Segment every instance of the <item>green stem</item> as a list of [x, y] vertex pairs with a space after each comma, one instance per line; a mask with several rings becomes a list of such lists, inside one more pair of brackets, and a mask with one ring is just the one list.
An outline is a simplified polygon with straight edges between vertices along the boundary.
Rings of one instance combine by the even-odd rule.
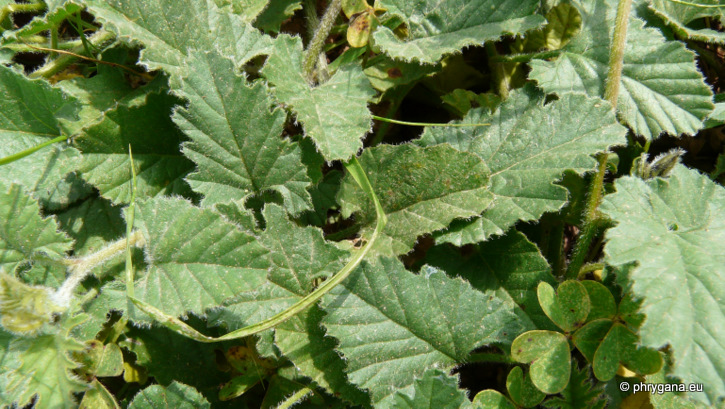
[[[50, 30], [50, 48], [54, 49], [58, 49], [58, 29], [56, 26], [52, 26]], [[52, 52], [49, 54], [49, 58], [53, 59], [57, 57], [57, 53], [56, 52]]]
[[514, 364], [515, 363], [511, 358], [504, 354], [498, 353], [474, 353], [467, 358], [465, 363], [484, 362], [493, 363], [497, 363]]
[[683, 5], [700, 8], [725, 8], [725, 5], [717, 4], [703, 4], [695, 3], [679, 0], [669, 0], [670, 2]]
[[302, 401], [305, 397], [314, 392], [313, 390], [305, 386], [287, 398], [275, 408], [277, 409], [288, 409], [298, 403]]
[[[78, 57], [65, 54], [47, 63], [31, 74], [30, 75], [31, 78], [47, 78], [51, 77], [64, 69], [69, 65], [76, 61]], [[115, 39], [115, 35], [108, 31], [100, 30], [87, 40], [95, 47], [101, 47]], [[82, 45], [71, 50], [74, 54], [79, 54], [85, 51], [85, 49]]]
[[395, 124], [413, 126], [445, 127], [469, 127], [490, 126], [490, 123], [477, 123], [473, 124], [463, 123], [454, 124], [446, 123], [432, 123], [412, 122], [396, 120], [373, 115], [370, 116], [376, 120], [390, 123]]
[[131, 300], [138, 308], [158, 321], [163, 325], [180, 334], [200, 342], [209, 343], [242, 338], [270, 329], [291, 318], [315, 303], [327, 293], [347, 278], [362, 261], [376, 242], [387, 222], [387, 218], [363, 168], [354, 156], [345, 166], [347, 170], [362, 189], [374, 203], [377, 217], [376, 226], [369, 240], [340, 271], [312, 292], [287, 309], [267, 319], [216, 338], [203, 335], [176, 317], [170, 316], [138, 299], [131, 298]]
[[580, 277], [582, 277], [587, 274], [598, 270], [603, 270], [605, 267], [604, 263], [591, 263], [583, 266], [580, 271]]
[[509, 85], [506, 79], [504, 64], [495, 61], [499, 56], [494, 43], [489, 41], [485, 43], [484, 47], [487, 54], [493, 82], [495, 87], [495, 91], [504, 99], [507, 99], [509, 94]]
[[126, 275], [126, 284], [127, 296], [130, 298], [134, 297], [134, 274], [132, 262], [131, 245], [130, 237], [132, 236], [132, 231], [134, 222], [135, 212], [136, 186], [136, 176], [135, 165], [133, 159], [131, 146], [129, 143], [129, 155], [132, 175], [131, 194], [131, 199], [127, 213], [127, 227], [125, 255], [126, 255], [125, 265]]
[[0, 166], [10, 163], [23, 158], [45, 147], [68, 139], [68, 136], [62, 135], [50, 140], [42, 143], [17, 153], [1, 158], [0, 159]]
[[[592, 180], [586, 202], [582, 230], [577, 240], [571, 260], [566, 273], [567, 279], [576, 279], [588, 253], [593, 239], [597, 230], [598, 206], [601, 200], [603, 188], [603, 181], [607, 166], [608, 152], [598, 155], [598, 166], [597, 173]], [[625, 50], [629, 16], [631, 9], [632, 0], [619, 0], [611, 50], [610, 49], [609, 69], [605, 87], [604, 98], [611, 103], [612, 107], [616, 111], [623, 64], [624, 50]]]
[[[26, 43], [12, 43], [3, 45], [3, 49], [4, 48], [11, 50], [15, 52], [28, 52], [32, 53], [45, 52], [51, 52], [44, 49], [39, 49], [27, 43], [37, 43], [37, 41], [27, 41], [27, 39], [24, 39]], [[78, 40], [70, 40], [70, 41], [58, 43], [56, 49], [61, 50], [71, 50], [78, 47], [82, 46], [82, 41]], [[43, 42], [47, 42], [46, 38], [42, 38]]]
[[140, 231], [137, 231], [132, 234], [111, 244], [95, 253], [79, 258], [65, 259], [64, 263], [67, 267], [69, 272], [69, 276], [53, 296], [54, 301], [57, 305], [64, 306], [69, 305], [74, 290], [93, 269], [104, 262], [124, 252], [128, 244], [138, 246], [143, 246], [145, 241]]
[[319, 55], [329, 34], [333, 27], [336, 19], [340, 12], [342, 4], [342, 0], [332, 0], [321, 20], [313, 37], [309, 44], [304, 56], [303, 63], [303, 72], [309, 83], [313, 83], [313, 74], [319, 58]]
[[534, 59], [546, 59], [556, 57], [561, 54], [562, 50], [550, 50], [546, 51], [533, 53], [524, 53], [508, 55], [500, 55], [496, 54], [489, 57], [489, 61], [495, 63], [525, 63], [529, 62]]
[[[10, 4], [0, 8], [0, 22], [4, 21], [9, 15], [13, 13], [24, 12], [38, 12], [42, 11], [46, 9], [46, 5], [42, 2], [38, 2], [36, 3]], [[2, 32], [1, 28], [0, 32]]]

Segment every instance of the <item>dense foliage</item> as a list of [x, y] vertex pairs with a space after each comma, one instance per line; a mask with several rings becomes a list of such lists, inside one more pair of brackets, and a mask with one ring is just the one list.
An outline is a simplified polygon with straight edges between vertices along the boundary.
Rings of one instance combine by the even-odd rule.
[[[374, 0], [157, 0], [0, 0], [0, 407], [71, 408], [344, 408], [696, 408], [725, 406], [725, 135], [725, 94], [720, 94], [725, 72], [725, 6], [714, 0]], [[646, 383], [676, 392], [633, 394]]]

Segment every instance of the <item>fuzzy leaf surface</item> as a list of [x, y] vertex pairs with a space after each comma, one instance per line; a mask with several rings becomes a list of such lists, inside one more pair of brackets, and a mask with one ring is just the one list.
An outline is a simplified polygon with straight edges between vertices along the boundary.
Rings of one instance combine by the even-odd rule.
[[70, 371], [79, 365], [68, 356], [72, 352], [82, 351], [84, 346], [78, 342], [61, 334], [48, 334], [32, 338], [17, 338], [10, 344], [10, 350], [19, 354], [20, 366], [9, 374], [6, 393], [10, 401], [22, 406], [29, 404], [34, 396], [37, 395], [37, 401], [33, 407], [40, 409], [69, 409], [77, 407], [73, 394], [85, 390], [85, 385]]
[[[675, 31], [684, 38], [688, 38], [693, 40], [721, 44], [725, 42], [725, 33], [707, 27], [699, 28], [696, 27], [699, 19], [712, 18], [716, 20], [723, 21], [724, 17], [725, 7], [715, 8], [712, 7], [708, 8], [698, 7], [694, 5], [679, 4], [668, 0], [653, 0], [648, 6], [654, 13], [660, 17]], [[720, 0], [699, 0], [691, 3], [701, 5], [721, 5]]]
[[37, 202], [25, 193], [24, 189], [19, 185], [15, 184], [7, 185], [0, 180], [0, 270], [9, 274], [23, 261], [41, 257], [62, 258], [71, 247], [73, 243], [64, 233], [58, 231], [58, 223], [51, 217], [43, 218], [40, 213], [40, 208]]
[[439, 370], [429, 370], [419, 379], [415, 381], [414, 385], [413, 394], [409, 396], [403, 393], [398, 392], [395, 397], [394, 409], [410, 409], [427, 408], [450, 409], [469, 408], [470, 404], [464, 392], [458, 388], [458, 381], [457, 377], [451, 376]]
[[128, 409], [207, 409], [211, 407], [208, 401], [198, 392], [194, 388], [178, 382], [173, 382], [166, 387], [159, 385], [153, 385], [146, 388], [138, 393], [130, 404]]
[[186, 108], [178, 110], [174, 116], [174, 121], [193, 141], [184, 145], [184, 154], [197, 163], [197, 170], [186, 178], [194, 190], [204, 195], [204, 205], [210, 205], [235, 200], [244, 203], [248, 197], [272, 190], [281, 193], [286, 209], [294, 215], [311, 207], [311, 198], [306, 189], [311, 183], [301, 159], [301, 151], [298, 144], [281, 138], [286, 115], [281, 109], [269, 110], [272, 102], [266, 87], [260, 81], [250, 87], [243, 77], [236, 75], [233, 62], [215, 52], [195, 54], [189, 58], [181, 94], [190, 102]]
[[475, 1], [457, 0], [443, 2], [436, 0], [384, 0], [380, 4], [391, 13], [400, 16], [408, 27], [409, 34], [407, 39], [400, 39], [388, 28], [381, 25], [374, 35], [375, 41], [390, 57], [409, 61], [414, 60], [429, 64], [436, 63], [444, 54], [459, 53], [462, 48], [474, 45], [481, 45], [486, 41], [496, 40], [506, 34], [521, 34], [528, 30], [536, 28], [545, 22], [544, 17], [534, 14], [538, 6], [538, 1], [528, 0], [521, 1], [509, 0], [502, 1], [488, 0]]
[[[678, 41], [667, 41], [656, 29], [644, 27], [644, 21], [632, 17], [629, 23], [617, 107], [619, 117], [638, 135], [642, 135], [649, 139], [657, 138], [662, 132], [674, 135], [687, 134], [692, 135], [703, 126], [703, 120], [713, 110], [712, 91], [705, 83], [695, 64], [694, 54]], [[616, 1], [581, 0], [575, 3], [583, 17], [582, 32], [572, 40], [556, 61], [532, 60], [530, 78], [536, 80], [541, 88], [548, 93], [583, 92], [591, 96], [603, 96], [608, 67], [610, 42], [614, 28]]]
[[667, 344], [671, 346], [674, 358], [673, 374], [686, 383], [704, 383], [705, 394], [692, 394], [693, 398], [713, 402], [725, 395], [725, 287], [725, 252], [722, 245], [725, 239], [725, 189], [697, 172], [678, 165], [668, 179], [657, 178], [645, 181], [632, 177], [621, 178], [614, 184], [618, 192], [605, 197], [600, 209], [618, 224], [606, 234], [605, 261], [614, 266], [638, 263], [629, 273], [626, 281], [630, 282], [635, 296], [643, 298], [641, 310], [647, 317], [639, 331], [641, 345], [657, 349]]
[[508, 343], [528, 326], [513, 314], [512, 305], [491, 292], [485, 293], [475, 290], [466, 281], [451, 278], [436, 268], [426, 267], [418, 275], [408, 272], [398, 259], [380, 258], [376, 264], [363, 263], [347, 280], [323, 297], [323, 307], [328, 315], [322, 320], [328, 334], [339, 340], [338, 351], [347, 359], [349, 380], [360, 388], [370, 390], [373, 404], [380, 408], [393, 407], [396, 391], [409, 395], [413, 393], [415, 380], [431, 368], [449, 368], [465, 359], [472, 349], [495, 342]]
[[274, 49], [263, 69], [262, 73], [274, 86], [271, 91], [282, 102], [291, 107], [304, 128], [306, 136], [311, 138], [327, 161], [348, 159], [362, 147], [361, 138], [370, 131], [372, 123], [371, 115], [366, 102], [376, 94], [359, 65], [347, 65], [338, 69], [328, 81], [315, 87], [311, 87], [302, 70], [302, 43], [300, 38], [282, 35], [277, 38]]
[[139, 61], [151, 70], [162, 69], [171, 74], [171, 84], [175, 86], [183, 70], [185, 58], [194, 51], [207, 51], [218, 47], [224, 55], [233, 56], [234, 60], [240, 65], [254, 57], [268, 52], [272, 42], [271, 38], [260, 33], [240, 16], [225, 8], [220, 8], [214, 0], [162, 0], [158, 1], [138, 0], [86, 0], [87, 7], [105, 27], [113, 32], [121, 39], [128, 42], [145, 46]]
[[137, 280], [135, 292], [137, 298], [160, 309], [169, 315], [178, 316], [191, 312], [201, 315], [209, 308], [219, 306], [225, 300], [246, 291], [251, 291], [263, 283], [269, 264], [267, 256], [268, 251], [249, 233], [239, 230], [237, 226], [224, 220], [221, 215], [210, 210], [196, 207], [181, 199], [159, 198], [138, 203], [136, 221], [146, 240], [146, 254], [149, 267], [144, 276]]
[[[447, 145], [434, 146], [425, 148], [409, 144], [395, 146], [383, 145], [365, 150], [359, 160], [364, 168], [388, 218], [388, 222], [375, 248], [380, 254], [395, 255], [407, 253], [413, 248], [418, 236], [443, 229], [455, 218], [471, 217], [479, 214], [488, 207], [492, 199], [489, 189], [489, 170], [477, 155], [458, 151]], [[357, 218], [367, 231], [372, 230], [375, 224], [375, 212], [373, 204], [351, 176], [346, 176], [337, 199], [342, 204], [342, 214], [346, 217], [358, 210]]]
[[193, 169], [193, 164], [180, 153], [180, 144], [185, 138], [171, 120], [169, 116], [178, 99], [167, 94], [155, 94], [148, 97], [147, 103], [138, 107], [121, 106], [107, 114], [101, 122], [87, 129], [76, 142], [83, 154], [83, 159], [80, 168], [83, 178], [98, 189], [104, 197], [116, 204], [127, 203], [131, 200], [131, 190], [132, 174], [129, 153], [129, 145], [131, 145], [137, 176], [136, 194], [138, 198], [175, 194], [188, 194], [190, 189], [183, 178]]
[[554, 184], [569, 169], [581, 173], [593, 170], [596, 163], [591, 154], [605, 150], [614, 145], [624, 143], [626, 129], [617, 123], [608, 103], [597, 98], [589, 98], [580, 94], [563, 95], [559, 100], [544, 105], [544, 96], [530, 89], [512, 93], [493, 115], [487, 115], [483, 109], [471, 110], [461, 123], [491, 123], [490, 126], [470, 128], [427, 128], [416, 144], [428, 146], [448, 143], [459, 151], [475, 153], [486, 163], [491, 171], [491, 190], [495, 197], [493, 204], [482, 216], [471, 221], [457, 221], [445, 232], [436, 237], [438, 242], [449, 242], [459, 246], [486, 240], [492, 235], [501, 235], [517, 221], [537, 220], [543, 213], [557, 210], [567, 202], [566, 188]]

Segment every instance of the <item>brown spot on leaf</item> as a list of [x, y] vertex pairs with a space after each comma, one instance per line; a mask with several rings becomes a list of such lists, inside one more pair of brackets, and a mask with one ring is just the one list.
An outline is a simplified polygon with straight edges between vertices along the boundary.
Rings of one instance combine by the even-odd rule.
[[394, 79], [401, 78], [403, 74], [402, 75], [402, 71], [398, 68], [396, 67], [392, 67], [387, 70], [387, 74], [389, 78]]

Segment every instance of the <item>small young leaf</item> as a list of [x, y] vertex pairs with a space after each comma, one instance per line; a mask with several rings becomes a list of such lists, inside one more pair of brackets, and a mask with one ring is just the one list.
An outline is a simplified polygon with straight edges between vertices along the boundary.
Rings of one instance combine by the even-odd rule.
[[560, 284], [555, 293], [553, 287], [544, 281], [538, 285], [537, 292], [540, 305], [550, 319], [566, 332], [570, 332], [579, 327], [585, 322], [591, 308], [591, 303], [585, 287], [578, 281], [569, 280]]
[[425, 408], [448, 409], [467, 409], [469, 402], [464, 392], [458, 388], [458, 381], [456, 377], [450, 376], [439, 370], [429, 370], [422, 377], [415, 381], [413, 392], [410, 396], [401, 392], [396, 393], [395, 400], [394, 409], [414, 409]]
[[564, 335], [557, 332], [537, 330], [523, 333], [515, 339], [511, 347], [512, 358], [518, 362], [530, 364], [530, 370], [529, 374], [534, 385], [541, 391], [547, 394], [553, 394], [561, 392], [569, 382], [570, 372], [570, 358], [569, 343]]
[[607, 334], [595, 352], [592, 364], [595, 376], [600, 380], [606, 381], [614, 377], [617, 371], [620, 362], [629, 368], [641, 374], [649, 374], [657, 372], [662, 366], [662, 360], [658, 351], [647, 348], [638, 348], [636, 344], [638, 340], [635, 334], [625, 327], [620, 324], [614, 324], [609, 330]]

